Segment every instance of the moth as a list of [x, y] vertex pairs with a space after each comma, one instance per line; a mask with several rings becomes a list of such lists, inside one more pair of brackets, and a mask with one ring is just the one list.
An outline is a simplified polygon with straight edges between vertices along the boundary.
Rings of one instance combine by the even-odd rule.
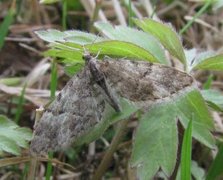
[[84, 57], [86, 63], [83, 69], [77, 74], [72, 77], [53, 102], [45, 109], [40, 121], [36, 124], [33, 138], [31, 142], [31, 152], [34, 154], [44, 154], [50, 151], [55, 151], [70, 146], [77, 138], [82, 136], [103, 119], [105, 112], [105, 105], [108, 104], [117, 112], [125, 111], [121, 109], [119, 101], [120, 97], [127, 98], [130, 102], [144, 106], [166, 98], [170, 98], [175, 95], [194, 84], [194, 79], [189, 75], [176, 69], [164, 65], [151, 63], [143, 61], [136, 61], [123, 59], [121, 60], [113, 60], [108, 58], [100, 61], [93, 57], [89, 54], [85, 54]]

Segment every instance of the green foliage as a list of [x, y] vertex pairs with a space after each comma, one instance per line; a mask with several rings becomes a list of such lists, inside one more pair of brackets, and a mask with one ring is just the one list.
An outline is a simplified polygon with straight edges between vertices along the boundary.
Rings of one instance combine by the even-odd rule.
[[66, 30], [67, 28], [67, 23], [66, 21], [67, 17], [67, 5], [68, 7], [67, 3], [68, 5], [67, 0], [65, 0], [61, 3], [63, 3], [62, 18], [62, 24], [63, 30]]
[[62, 32], [54, 29], [48, 29], [47, 31], [45, 30], [36, 31], [35, 33], [42, 39], [46, 41], [51, 43], [71, 42], [81, 45], [90, 44], [88, 43], [96, 42], [104, 40], [104, 38], [88, 33], [76, 30], [70, 30]]
[[213, 75], [211, 75], [213, 74], [209, 75], [207, 80], [203, 85], [203, 89], [207, 90], [208, 88], [209, 90], [213, 81]]
[[1, 49], [2, 48], [4, 44], [4, 40], [8, 33], [9, 27], [12, 23], [14, 19], [14, 17], [16, 10], [15, 5], [15, 1], [14, 1], [6, 16], [0, 26], [0, 51]]
[[[161, 44], [168, 50], [171, 55], [175, 57], [184, 64], [186, 70], [201, 69], [218, 70], [222, 70], [221, 63], [222, 59], [222, 55], [213, 55], [213, 53], [204, 53], [196, 56], [196, 58], [190, 58], [194, 53], [184, 50], [179, 37], [172, 27], [166, 24], [149, 19], [137, 20], [135, 18], [134, 23], [144, 31], [142, 31], [127, 27], [117, 26], [114, 27], [107, 23], [98, 22], [94, 24], [98, 30], [107, 37], [101, 37], [88, 33], [77, 31], [67, 31], [61, 32], [56, 30], [40, 31], [36, 32], [39, 37], [50, 43], [52, 49], [48, 50], [45, 54], [57, 58], [66, 65], [66, 70], [71, 74], [80, 69], [84, 64], [82, 56], [85, 50], [95, 55], [99, 54], [98, 59], [106, 55], [113, 57], [124, 57], [139, 60], [168, 64], [164, 56], [164, 51], [160, 45]], [[207, 108], [204, 100], [198, 90], [191, 88], [190, 90], [186, 90], [170, 100], [166, 100], [161, 103], [155, 105], [141, 117], [135, 138], [131, 163], [137, 167], [138, 174], [141, 179], [149, 179], [153, 177], [160, 168], [168, 176], [170, 176], [175, 166], [177, 155], [178, 136], [177, 127], [177, 122], [180, 121], [184, 128], [188, 127], [188, 138], [191, 132], [193, 137], [208, 147], [211, 148], [215, 147], [215, 143], [210, 131], [213, 130], [213, 122]], [[82, 137], [76, 140], [76, 145], [81, 145], [92, 141], [100, 137], [105, 130], [112, 124], [122, 119], [126, 119], [139, 109], [127, 101], [122, 99], [121, 104], [124, 110], [121, 114], [117, 114], [111, 107], [106, 107], [105, 118]], [[202, 91], [203, 97], [207, 100], [208, 104], [221, 109], [222, 105], [216, 94], [208, 90], [209, 92]], [[186, 157], [184, 166], [191, 163]], [[188, 124], [193, 116], [193, 120], [191, 126]], [[185, 151], [184, 156], [188, 155], [189, 151]], [[193, 130], [189, 129], [193, 125]], [[190, 169], [191, 165], [185, 169]]]
[[177, 134], [176, 119], [175, 112], [173, 116], [172, 110], [173, 111], [172, 107], [166, 104], [161, 104], [154, 107], [148, 112], [140, 119], [140, 123], [137, 131], [133, 148], [131, 163], [132, 165], [137, 167], [138, 176], [140, 177], [140, 180], [147, 180], [152, 178], [160, 168], [164, 171], [166, 175], [170, 176], [172, 172], [176, 162], [177, 148], [178, 141]]
[[136, 137], [133, 149], [132, 158], [132, 164], [137, 167], [139, 173], [140, 179], [149, 179], [153, 177], [156, 173], [159, 168], [163, 170], [166, 175], [170, 176], [173, 170], [176, 160], [177, 146], [178, 142], [176, 124], [176, 120], [179, 119], [183, 126], [187, 127], [193, 113], [193, 131], [192, 133], [193, 137], [209, 147], [212, 148], [214, 147], [214, 141], [209, 131], [209, 130], [213, 128], [213, 123], [206, 106], [201, 96], [197, 90], [193, 90], [184, 94], [174, 99], [156, 105], [140, 119], [140, 124], [137, 130]]
[[217, 54], [213, 53], [215, 52], [209, 51], [202, 52], [198, 54], [197, 53], [195, 49], [190, 49], [192, 50], [185, 50], [186, 58], [188, 66], [188, 68], [189, 72], [194, 69], [196, 69], [196, 66], [200, 63], [211, 57], [215, 56]]
[[213, 108], [214, 110], [219, 111], [223, 111], [223, 97], [222, 93], [216, 90], [210, 89], [206, 90], [201, 90], [201, 93], [204, 99], [205, 99], [209, 106]]
[[89, 51], [95, 54], [97, 54], [98, 51], [102, 55], [117, 56], [122, 57], [126, 57], [134, 59], [134, 58], [136, 59], [147, 60], [151, 62], [158, 62], [158, 61], [151, 53], [137, 45], [132, 43], [122, 41], [114, 40], [108, 40], [110, 41], [105, 41], [97, 43], [91, 44], [85, 46]]
[[0, 78], [0, 84], [4, 84], [8, 86], [14, 86], [19, 84], [20, 82], [21, 84], [22, 78], [20, 77], [10, 77], [8, 78]]
[[134, 21], [136, 24], [138, 26], [144, 30], [146, 32], [150, 33], [159, 40], [164, 47], [170, 52], [170, 54], [177, 58], [183, 63], [186, 65], [186, 61], [184, 51], [179, 37], [175, 31], [173, 30], [172, 26], [160, 22], [154, 21], [155, 20], [144, 18], [146, 19], [141, 20], [135, 19]]
[[214, 0], [204, 0], [206, 1], [204, 5], [202, 7], [193, 17], [189, 22], [188, 20], [188, 23], [180, 30], [179, 34], [181, 35], [186, 32], [187, 29], [194, 23], [196, 19], [200, 16], [206, 11], [207, 11], [207, 10], [210, 6], [213, 1]]
[[0, 115], [0, 154], [4, 153], [2, 152], [7, 152], [16, 155], [20, 155], [20, 147], [25, 148], [29, 147], [27, 141], [31, 140], [32, 134], [30, 129], [26, 128], [22, 128], [20, 127], [12, 121], [7, 118], [6, 116]]
[[61, 1], [59, 0], [40, 0], [40, 3], [47, 4], [51, 4]]
[[191, 159], [192, 143], [192, 120], [190, 120], [184, 134], [183, 141], [181, 156], [181, 180], [190, 180], [191, 178]]
[[55, 98], [55, 96], [57, 85], [57, 65], [55, 61], [52, 61], [51, 66], [51, 75], [50, 88], [51, 100]]
[[[97, 29], [110, 39], [115, 40], [123, 41], [132, 43], [146, 50], [151, 53], [152, 58], [153, 56], [154, 62], [159, 62], [165, 64], [167, 64], [167, 62], [165, 58], [164, 51], [161, 46], [159, 42], [151, 35], [142, 31], [140, 31], [136, 29], [131, 28], [122, 26], [117, 26], [113, 27], [111, 24], [107, 23], [100, 22], [96, 22], [95, 25]], [[134, 37], [133, 35], [134, 33]], [[143, 38], [143, 42], [142, 40]]]
[[199, 167], [197, 162], [193, 161], [191, 163], [191, 172], [193, 176], [196, 180], [203, 180], [205, 176], [205, 174], [204, 169], [203, 169], [200, 167]]
[[[57, 65], [55, 61], [52, 61], [51, 64], [51, 74], [50, 89], [50, 95], [52, 101], [55, 98], [57, 85]], [[46, 176], [46, 180], [50, 180], [50, 178], [52, 175], [52, 162], [50, 161], [47, 162]], [[53, 152], [49, 152], [48, 154], [48, 158], [51, 160], [53, 157]]]
[[21, 94], [19, 98], [18, 105], [16, 111], [15, 118], [15, 122], [18, 124], [20, 118], [23, 110], [23, 106], [25, 99], [24, 98], [26, 86], [26, 84], [25, 84], [22, 90]]
[[205, 145], [210, 148], [214, 148], [215, 147], [215, 143], [213, 138], [210, 132], [214, 128], [213, 121], [209, 113], [204, 100], [201, 95], [199, 91], [195, 90], [194, 90], [189, 93], [175, 101], [175, 109], [177, 110], [177, 114], [180, 120], [184, 127], [186, 127], [192, 116], [193, 114], [193, 130], [192, 134], [194, 138], [201, 142]]
[[211, 180], [216, 179], [221, 175], [223, 174], [223, 168], [222, 164], [223, 160], [223, 145], [221, 142], [220, 147], [216, 156], [207, 174], [206, 179], [207, 180]]
[[213, 0], [213, 9], [216, 10], [223, 7], [223, 1], [221, 0]]
[[223, 70], [223, 55], [221, 54], [219, 55], [218, 55], [205, 59], [204, 59], [193, 68], [195, 69], [210, 70], [215, 70], [220, 71], [218, 70]]

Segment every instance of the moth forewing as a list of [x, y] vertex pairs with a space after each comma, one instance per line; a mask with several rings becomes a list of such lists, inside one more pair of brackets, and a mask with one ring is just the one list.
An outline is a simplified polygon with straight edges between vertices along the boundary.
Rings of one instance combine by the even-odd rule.
[[168, 97], [169, 97], [190, 86], [193, 86], [195, 83], [194, 79], [188, 74], [173, 68], [163, 65], [158, 64], [154, 64], [143, 61], [119, 60], [106, 60], [97, 62], [100, 64], [99, 68], [105, 75], [111, 87], [115, 89], [119, 95], [134, 102], [143, 101], [154, 101]]
[[33, 140], [31, 142], [31, 152], [35, 154], [44, 154], [51, 150], [55, 151], [68, 146], [78, 137], [82, 135], [92, 127], [100, 121], [104, 111], [105, 103], [104, 99], [101, 94], [101, 90], [96, 87], [93, 88], [94, 84], [92, 82], [90, 75], [89, 69], [86, 67], [71, 79], [62, 90], [55, 100], [51, 104], [45, 111], [39, 122], [35, 128]]

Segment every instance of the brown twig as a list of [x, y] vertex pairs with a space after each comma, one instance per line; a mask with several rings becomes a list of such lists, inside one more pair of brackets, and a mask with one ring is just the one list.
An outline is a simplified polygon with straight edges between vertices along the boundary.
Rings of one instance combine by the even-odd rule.
[[178, 170], [180, 165], [181, 153], [183, 139], [184, 129], [182, 125], [180, 124], [179, 119], [177, 123], [178, 131], [178, 142], [179, 140], [177, 154], [176, 164], [174, 170], [172, 174], [169, 178], [169, 180], [175, 180], [177, 176]]
[[[27, 175], [27, 180], [33, 180], [35, 179], [35, 175], [37, 167], [38, 161], [37, 156], [32, 156], [31, 158], [29, 170], [28, 177]], [[43, 109], [41, 108], [39, 109], [37, 109], [36, 112], [35, 122], [34, 126], [35, 128], [36, 122], [37, 124], [40, 119], [42, 115]]]

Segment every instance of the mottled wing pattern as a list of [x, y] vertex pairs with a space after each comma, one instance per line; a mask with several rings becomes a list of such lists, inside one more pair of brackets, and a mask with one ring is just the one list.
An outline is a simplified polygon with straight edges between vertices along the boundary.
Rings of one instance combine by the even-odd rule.
[[92, 83], [90, 72], [86, 66], [85, 69], [71, 79], [52, 103], [49, 107], [45, 109], [43, 115], [39, 121], [36, 125], [34, 133], [34, 137], [31, 143], [31, 152], [35, 154], [44, 154], [51, 150], [54, 151], [70, 145], [75, 139], [83, 134], [100, 121], [105, 107], [105, 102], [100, 92], [101, 90], [96, 86]]
[[189, 75], [176, 69], [171, 67], [158, 64], [153, 64], [148, 62], [142, 61], [120, 60], [105, 60], [103, 61], [98, 61], [98, 67], [104, 74], [107, 80], [111, 87], [116, 89], [117, 93], [121, 96], [133, 102], [150, 101], [154, 102], [156, 100], [161, 99], [172, 96], [180, 91], [185, 89], [186, 87], [190, 87], [194, 83], [194, 79]]

